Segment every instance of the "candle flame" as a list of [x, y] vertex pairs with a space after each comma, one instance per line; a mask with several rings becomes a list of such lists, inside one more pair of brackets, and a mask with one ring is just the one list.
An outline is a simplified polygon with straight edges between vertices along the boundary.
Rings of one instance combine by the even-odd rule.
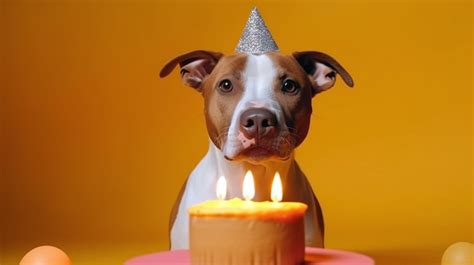
[[227, 185], [226, 180], [224, 176], [220, 176], [217, 182], [216, 191], [217, 198], [220, 200], [224, 200], [226, 196], [227, 189]]
[[271, 192], [271, 198], [273, 202], [280, 202], [282, 199], [283, 195], [281, 178], [279, 172], [276, 172], [273, 180]]
[[252, 172], [249, 170], [246, 174], [244, 178], [243, 185], [243, 196], [246, 201], [249, 201], [253, 199], [255, 195], [254, 179], [253, 176]]

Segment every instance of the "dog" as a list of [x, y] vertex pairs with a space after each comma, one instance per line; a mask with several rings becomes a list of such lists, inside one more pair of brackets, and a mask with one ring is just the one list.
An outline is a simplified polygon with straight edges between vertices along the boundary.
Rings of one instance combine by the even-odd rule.
[[166, 64], [160, 72], [161, 78], [169, 75], [175, 67], [179, 65], [182, 82], [198, 91], [204, 97], [204, 111], [209, 140], [209, 148], [207, 153], [184, 183], [170, 215], [170, 233], [171, 249], [188, 249], [188, 232], [189, 220], [187, 209], [191, 206], [207, 200], [216, 199], [215, 190], [217, 181], [220, 176], [225, 176], [228, 183], [228, 198], [241, 197], [243, 179], [246, 172], [251, 169], [255, 177], [255, 201], [270, 201], [271, 185], [275, 172], [280, 173], [284, 191], [283, 201], [295, 201], [307, 204], [308, 208], [305, 215], [305, 245], [315, 247], [324, 247], [324, 224], [322, 210], [309, 182], [294, 158], [294, 149], [300, 145], [308, 133], [312, 108], [312, 97], [334, 86], [338, 74], [348, 86], [353, 87], [352, 77], [335, 59], [325, 53], [313, 51], [296, 52], [291, 55], [283, 55], [277, 52], [270, 52], [258, 55], [241, 53], [226, 55], [218, 52], [197, 50], [178, 56]]

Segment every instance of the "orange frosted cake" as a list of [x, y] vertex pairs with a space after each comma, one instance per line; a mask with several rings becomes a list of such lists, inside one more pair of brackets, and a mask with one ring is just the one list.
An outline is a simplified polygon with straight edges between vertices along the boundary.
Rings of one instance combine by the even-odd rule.
[[260, 265], [295, 265], [304, 263], [304, 214], [307, 208], [306, 204], [295, 202], [259, 202], [243, 201], [239, 199], [226, 200], [219, 200], [207, 201], [189, 208], [190, 220], [190, 241], [191, 263], [195, 265], [227, 265], [231, 264]]

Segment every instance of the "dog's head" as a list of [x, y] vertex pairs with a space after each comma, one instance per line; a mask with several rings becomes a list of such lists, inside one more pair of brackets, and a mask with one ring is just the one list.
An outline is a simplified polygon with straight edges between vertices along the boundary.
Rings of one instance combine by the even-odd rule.
[[349, 73], [333, 58], [323, 53], [311, 51], [305, 52], [296, 52], [289, 56], [276, 53], [266, 53], [261, 55], [237, 54], [225, 56], [217, 52], [199, 50], [180, 55], [166, 64], [160, 73], [160, 77], [166, 77], [179, 63], [181, 78], [184, 83], [200, 92], [204, 96], [206, 122], [209, 135], [212, 141], [224, 154], [228, 160], [247, 160], [251, 162], [257, 162], [266, 159], [285, 160], [289, 158], [294, 148], [301, 144], [308, 132], [312, 110], [311, 101], [315, 95], [332, 87], [336, 80], [336, 75], [339, 74], [348, 86], [353, 86], [353, 81]]

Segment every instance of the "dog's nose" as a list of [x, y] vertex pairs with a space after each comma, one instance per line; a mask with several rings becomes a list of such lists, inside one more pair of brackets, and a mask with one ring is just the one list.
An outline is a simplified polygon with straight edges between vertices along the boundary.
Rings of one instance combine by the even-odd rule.
[[241, 114], [240, 121], [240, 129], [248, 139], [255, 138], [260, 139], [268, 136], [272, 136], [275, 132], [278, 126], [277, 118], [275, 114], [268, 110], [263, 108], [252, 108], [245, 111]]

